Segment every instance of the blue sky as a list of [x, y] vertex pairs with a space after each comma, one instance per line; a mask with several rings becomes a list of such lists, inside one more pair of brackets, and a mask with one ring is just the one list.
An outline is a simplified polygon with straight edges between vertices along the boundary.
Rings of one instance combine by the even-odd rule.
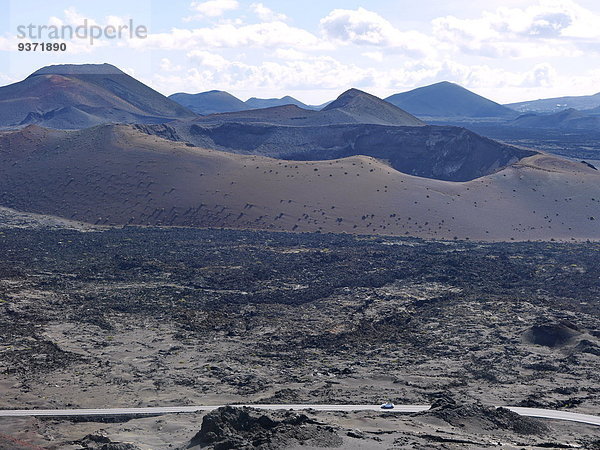
[[[272, 97], [291, 95], [307, 103], [318, 104], [331, 99], [350, 87], [357, 87], [382, 97], [442, 80], [453, 81], [499, 102], [506, 102], [556, 96], [593, 94], [600, 90], [600, 2], [588, 0], [489, 0], [485, 2], [421, 0], [415, 8], [414, 0], [279, 1], [209, 0], [205, 1], [107, 0], [100, 2], [73, 0], [42, 2], [19, 0], [0, 0], [0, 6], [9, 13], [0, 17], [0, 85], [18, 81], [44, 65], [62, 63], [111, 63], [165, 94], [223, 89], [243, 99], [251, 96]], [[131, 19], [135, 25], [145, 25], [150, 32], [146, 39], [99, 39], [92, 45], [85, 39], [66, 39], [67, 52], [18, 52], [17, 45], [29, 40], [17, 38], [17, 26], [24, 25], [78, 26], [86, 20], [100, 27], [124, 25]]]

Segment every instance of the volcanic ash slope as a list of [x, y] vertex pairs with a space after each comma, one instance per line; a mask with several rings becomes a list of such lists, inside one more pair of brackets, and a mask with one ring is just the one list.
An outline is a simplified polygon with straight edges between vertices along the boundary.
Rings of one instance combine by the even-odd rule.
[[328, 161], [288, 161], [209, 150], [145, 134], [128, 125], [103, 125], [80, 131], [59, 131], [30, 126], [24, 129], [0, 134], [0, 205], [23, 211], [53, 215], [94, 224], [117, 225], [125, 224], [218, 227], [295, 231], [315, 231], [418, 236], [423, 238], [500, 240], [557, 239], [600, 239], [600, 173], [582, 164], [543, 154], [527, 157], [495, 173], [466, 182], [451, 182], [406, 175], [371, 157], [357, 156]]

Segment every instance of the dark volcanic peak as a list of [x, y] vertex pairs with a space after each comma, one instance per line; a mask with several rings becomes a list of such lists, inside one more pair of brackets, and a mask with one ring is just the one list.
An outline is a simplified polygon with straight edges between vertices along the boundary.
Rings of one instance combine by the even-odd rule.
[[360, 90], [355, 88], [351, 88], [341, 94], [338, 98], [327, 105], [322, 110], [327, 110], [341, 108], [346, 107], [354, 101], [359, 98], [368, 99], [375, 101], [380, 100], [379, 98]]
[[253, 97], [245, 101], [245, 103], [249, 108], [256, 109], [287, 105], [294, 105], [304, 109], [315, 109], [311, 107], [290, 96], [285, 96], [281, 98], [271, 98], [265, 99]]
[[514, 111], [451, 82], [444, 81], [402, 93], [392, 95], [385, 100], [417, 116], [446, 118], [453, 117], [473, 118], [482, 117], [508, 117], [516, 115]]
[[67, 64], [46, 66], [32, 73], [28, 78], [29, 78], [39, 75], [125, 75], [125, 73], [116, 67], [107, 63], [102, 64]]
[[255, 109], [248, 109], [237, 111], [219, 113], [215, 113], [208, 116], [197, 119], [194, 121], [209, 122], [260, 122], [278, 124], [288, 122], [293, 123], [301, 118], [309, 117], [313, 115], [314, 111], [306, 110], [292, 104]]
[[326, 106], [321, 110], [324, 112], [340, 111], [354, 119], [358, 123], [371, 123], [385, 125], [414, 126], [422, 126], [426, 124], [400, 108], [375, 96], [354, 88], [352, 88], [341, 94], [337, 99]]
[[85, 64], [83, 65], [60, 65], [44, 67], [20, 82], [0, 87], [0, 126], [16, 126], [27, 123], [36, 123], [48, 127], [69, 129], [86, 127], [104, 123], [160, 123], [176, 119], [196, 117], [194, 113], [123, 72], [110, 64]]
[[205, 115], [219, 113], [243, 111], [249, 108], [243, 101], [225, 91], [213, 90], [196, 94], [178, 93], [169, 96], [170, 99], [188, 108], [198, 114]]

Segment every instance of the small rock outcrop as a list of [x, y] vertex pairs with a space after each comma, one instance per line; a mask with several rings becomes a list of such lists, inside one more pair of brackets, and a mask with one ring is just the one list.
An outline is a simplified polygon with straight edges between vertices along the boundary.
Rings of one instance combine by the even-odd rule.
[[187, 448], [208, 448], [217, 450], [234, 449], [276, 449], [296, 444], [317, 447], [338, 447], [342, 445], [342, 439], [333, 427], [322, 424], [304, 415], [291, 412], [280, 413], [276, 412], [267, 414], [261, 411], [250, 408], [226, 406], [218, 409], [204, 416], [200, 430], [192, 439]]
[[433, 416], [443, 420], [451, 425], [456, 426], [475, 433], [482, 429], [487, 430], [500, 430], [513, 432], [517, 434], [528, 435], [541, 435], [548, 432], [547, 426], [537, 420], [522, 416], [505, 408], [499, 407], [487, 406], [477, 402], [462, 402], [446, 394], [441, 394], [433, 401], [431, 409], [421, 414]]
[[105, 436], [97, 434], [90, 434], [73, 443], [80, 445], [83, 449], [98, 450], [139, 450], [139, 447], [130, 443], [116, 442]]

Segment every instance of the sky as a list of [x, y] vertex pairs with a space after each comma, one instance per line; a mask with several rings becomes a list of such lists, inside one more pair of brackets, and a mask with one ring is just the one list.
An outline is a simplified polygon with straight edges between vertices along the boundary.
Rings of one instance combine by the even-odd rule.
[[[110, 63], [166, 95], [178, 92], [197, 93], [215, 89], [227, 91], [243, 100], [253, 96], [267, 98], [291, 95], [308, 104], [322, 104], [353, 86], [381, 97], [442, 81], [455, 82], [479, 94], [501, 103], [569, 95], [589, 95], [600, 91], [600, 3], [596, 0], [488, 0], [482, 3], [468, 0], [368, 0], [303, 0], [209, 0], [205, 1], [113, 0], [94, 1], [60, 0], [45, 2], [18, 0], [0, 0], [3, 14], [0, 18], [0, 86], [20, 81], [39, 68], [51, 64], [78, 63]], [[50, 28], [63, 29], [84, 24], [106, 31], [108, 27], [145, 27], [147, 32], [137, 36], [124, 32], [120, 38], [101, 37], [92, 42], [87, 38], [65, 36], [61, 39], [49, 34]], [[33, 42], [66, 43], [66, 51], [18, 51], [18, 45]], [[47, 26], [40, 36], [18, 32], [29, 25], [37, 32], [39, 26]]]

